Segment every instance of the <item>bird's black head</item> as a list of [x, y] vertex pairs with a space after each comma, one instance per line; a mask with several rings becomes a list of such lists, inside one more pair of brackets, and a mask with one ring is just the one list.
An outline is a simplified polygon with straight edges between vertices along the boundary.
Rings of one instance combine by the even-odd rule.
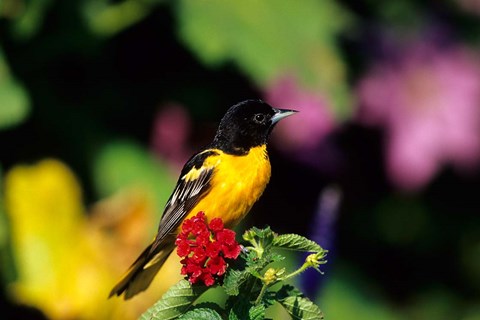
[[221, 121], [219, 126], [213, 143], [213, 147], [218, 148], [227, 153], [234, 154], [247, 154], [250, 148], [266, 144], [268, 136], [276, 123], [280, 120], [296, 112], [293, 110], [287, 110], [277, 109], [260, 100], [246, 100], [231, 107], [227, 112]]

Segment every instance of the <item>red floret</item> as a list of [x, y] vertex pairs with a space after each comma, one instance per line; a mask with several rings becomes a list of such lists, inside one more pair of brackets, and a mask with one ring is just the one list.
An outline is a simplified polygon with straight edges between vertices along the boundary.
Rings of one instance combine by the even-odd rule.
[[199, 212], [197, 215], [183, 222], [181, 231], [176, 240], [177, 249], [177, 253], [181, 258], [182, 267], [181, 274], [186, 275], [188, 280], [193, 284], [200, 280], [207, 286], [213, 285], [217, 279], [225, 274], [228, 265], [225, 259], [236, 259], [240, 253], [241, 249], [239, 244], [235, 241], [235, 232], [229, 229], [225, 229], [223, 222], [220, 218], [213, 218], [208, 225], [204, 212]]

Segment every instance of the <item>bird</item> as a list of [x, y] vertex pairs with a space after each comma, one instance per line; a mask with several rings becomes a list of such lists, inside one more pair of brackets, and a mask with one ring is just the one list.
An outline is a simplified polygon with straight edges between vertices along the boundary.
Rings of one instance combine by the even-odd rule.
[[246, 100], [230, 107], [220, 122], [212, 142], [203, 149], [192, 156], [183, 167], [174, 190], [166, 204], [158, 227], [158, 231], [153, 241], [139, 256], [133, 263], [124, 276], [111, 291], [109, 297], [123, 295], [126, 300], [147, 289], [175, 247], [176, 237], [180, 231], [182, 222], [203, 210], [208, 219], [221, 218], [226, 228], [232, 228], [244, 218], [265, 190], [271, 175], [271, 167], [267, 149], [267, 140], [275, 125], [281, 120], [298, 111], [274, 108], [262, 100]]

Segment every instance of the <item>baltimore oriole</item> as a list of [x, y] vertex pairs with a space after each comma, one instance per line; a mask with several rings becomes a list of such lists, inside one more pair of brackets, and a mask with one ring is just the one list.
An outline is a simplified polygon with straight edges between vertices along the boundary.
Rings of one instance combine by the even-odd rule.
[[266, 147], [268, 137], [276, 123], [297, 111], [277, 109], [260, 100], [247, 100], [231, 107], [221, 121], [213, 141], [208, 147], [192, 156], [183, 168], [175, 188], [166, 205], [154, 240], [140, 255], [130, 268], [127, 273], [111, 291], [110, 296], [124, 294], [124, 298], [128, 299], [140, 292], [146, 290], [161, 267], [175, 247], [175, 241], [183, 221], [201, 211], [205, 212], [208, 219], [218, 217], [222, 219], [226, 227], [231, 228], [241, 221], [262, 194], [270, 178], [271, 168]]

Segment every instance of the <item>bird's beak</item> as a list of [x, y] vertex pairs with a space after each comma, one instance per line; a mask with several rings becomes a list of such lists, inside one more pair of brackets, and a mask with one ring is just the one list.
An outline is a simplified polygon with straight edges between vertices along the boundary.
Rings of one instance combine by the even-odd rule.
[[279, 109], [275, 109], [274, 107], [275, 113], [271, 118], [272, 124], [272, 125], [276, 123], [282, 119], [294, 114], [298, 112], [299, 111], [293, 110]]

